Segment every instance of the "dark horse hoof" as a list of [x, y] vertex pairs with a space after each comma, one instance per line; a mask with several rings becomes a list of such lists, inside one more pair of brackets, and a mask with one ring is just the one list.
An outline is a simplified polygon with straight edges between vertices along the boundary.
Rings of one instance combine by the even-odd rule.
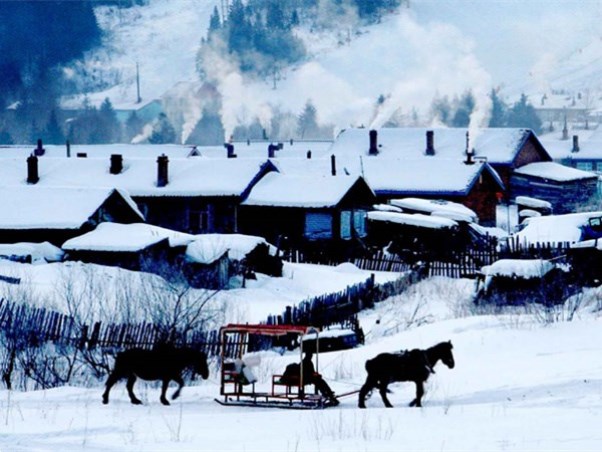
[[102, 403], [106, 405], [110, 402], [106, 399], [103, 399], [102, 402]]
[[170, 402], [166, 400], [161, 400], [161, 403], [166, 406], [169, 406], [170, 404]]
[[142, 402], [139, 400], [132, 400], [131, 403], [135, 405], [142, 405]]

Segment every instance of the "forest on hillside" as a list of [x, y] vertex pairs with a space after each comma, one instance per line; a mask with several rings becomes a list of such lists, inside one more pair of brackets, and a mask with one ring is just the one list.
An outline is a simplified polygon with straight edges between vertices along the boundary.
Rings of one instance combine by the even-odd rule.
[[[60, 144], [68, 140], [75, 144], [92, 144], [128, 142], [139, 135], [146, 123], [134, 113], [120, 122], [109, 97], [99, 105], [92, 105], [87, 99], [76, 112], [63, 110], [58, 106], [62, 96], [108, 89], [110, 82], [93, 72], [80, 74], [81, 81], [68, 76], [73, 63], [82, 60], [87, 52], [103, 45], [105, 38], [94, 13], [94, 7], [111, 6], [118, 10], [148, 4], [150, 0], [48, 1], [19, 0], [0, 3], [0, 51], [3, 56], [0, 67], [0, 144], [33, 143], [39, 138], [50, 144]], [[206, 56], [213, 51], [228, 60], [245, 77], [275, 82], [280, 72], [311, 57], [295, 30], [302, 26], [309, 30], [328, 30], [338, 21], [351, 15], [356, 23], [368, 26], [379, 23], [385, 15], [394, 13], [401, 5], [409, 6], [408, 0], [229, 0], [214, 8], [208, 27], [200, 36], [197, 58], [198, 79], [216, 96], [205, 103], [200, 119], [187, 138], [187, 143], [202, 145], [221, 144], [225, 134], [221, 116], [221, 99], [214, 80], [208, 74], [212, 59]], [[310, 98], [300, 111], [286, 111], [274, 106], [269, 127], [270, 139], [331, 139], [335, 125], [319, 122], [320, 113]], [[469, 90], [452, 98], [442, 97], [433, 100], [428, 119], [416, 115], [392, 116], [384, 126], [421, 126], [421, 121], [436, 122], [455, 127], [466, 127], [476, 103], [473, 94]], [[540, 133], [541, 125], [526, 95], [513, 105], [506, 105], [492, 88], [491, 97], [493, 108], [489, 126], [498, 127], [529, 127]], [[165, 114], [161, 114], [152, 122], [152, 132], [147, 134], [146, 140], [152, 143], [172, 143], [180, 141], [179, 124]], [[266, 126], [257, 119], [235, 128], [232, 133], [235, 140], [266, 139]], [[387, 99], [384, 94], [374, 100], [375, 109]]]

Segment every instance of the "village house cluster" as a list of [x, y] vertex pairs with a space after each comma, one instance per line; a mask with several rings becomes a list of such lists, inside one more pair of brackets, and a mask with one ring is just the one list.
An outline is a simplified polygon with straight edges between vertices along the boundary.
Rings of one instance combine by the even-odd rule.
[[[503, 224], [510, 227], [509, 212], [531, 215], [569, 213], [598, 195], [598, 174], [565, 164], [583, 154], [576, 137], [566, 155], [552, 155], [530, 129], [400, 128], [367, 129], [355, 128], [342, 131], [334, 141], [245, 142], [227, 143], [222, 147], [195, 147], [175, 145], [130, 145], [64, 146], [8, 147], [0, 149], [0, 233], [4, 244], [48, 242], [66, 253], [68, 258], [140, 269], [143, 261], [177, 259], [202, 234], [216, 239], [192, 260], [201, 265], [215, 265], [212, 271], [217, 276], [230, 247], [222, 234], [252, 235], [281, 248], [320, 250], [342, 259], [350, 257], [370, 239], [369, 219], [389, 221], [390, 213], [413, 211], [399, 202], [405, 198], [452, 202], [466, 207], [470, 221], [488, 227]], [[227, 279], [224, 275], [216, 285], [224, 287]]]

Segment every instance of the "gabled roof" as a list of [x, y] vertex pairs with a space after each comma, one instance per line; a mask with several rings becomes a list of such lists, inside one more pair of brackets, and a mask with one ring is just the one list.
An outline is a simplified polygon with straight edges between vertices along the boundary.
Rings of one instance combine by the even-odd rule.
[[[369, 130], [364, 128], [353, 128], [342, 131], [333, 144], [331, 152], [337, 155], [361, 155], [371, 158], [385, 157], [390, 158], [408, 159], [423, 158], [433, 160], [441, 158], [446, 159], [461, 160], [465, 158], [467, 128], [382, 128], [377, 130], [377, 143], [379, 154], [375, 156], [368, 156], [369, 142]], [[485, 157], [488, 163], [496, 165], [510, 165], [514, 160], [527, 140], [537, 138], [530, 129], [514, 128], [486, 128], [473, 131], [473, 138], [469, 137], [469, 148], [475, 150], [475, 157]], [[431, 156], [425, 155], [426, 143], [426, 133], [429, 129], [434, 132], [433, 138], [435, 154]], [[542, 145], [543, 152], [549, 157]]]
[[[62, 158], [40, 157], [38, 161], [39, 175], [40, 179], [36, 186], [43, 187], [104, 187], [125, 189], [133, 196], [242, 196], [249, 187], [271, 164], [265, 159], [215, 159], [200, 157], [168, 159], [168, 184], [164, 187], [157, 187], [157, 159], [123, 159], [123, 171], [119, 174], [109, 174], [110, 162], [108, 158]], [[0, 185], [26, 185], [27, 167], [25, 159], [2, 159], [0, 167]]]
[[309, 174], [284, 174], [273, 171], [262, 178], [251, 191], [248, 197], [242, 204], [252, 206], [306, 207], [313, 208], [335, 207], [356, 183], [363, 179], [358, 176], [332, 176]]
[[526, 165], [515, 170], [516, 174], [550, 180], [558, 182], [566, 182], [590, 179], [596, 179], [599, 177], [594, 173], [576, 169], [553, 162], [539, 162]]
[[98, 251], [121, 252], [130, 252], [139, 251], [157, 243], [167, 239], [169, 242], [170, 246], [185, 245], [194, 240], [194, 236], [189, 234], [179, 232], [151, 225], [141, 223], [127, 224], [122, 224], [106, 222], [98, 225], [95, 230], [89, 232], [77, 237], [70, 239], [63, 244], [62, 249], [70, 251]]
[[496, 171], [487, 163], [479, 162], [468, 165], [459, 160], [439, 159], [428, 160], [419, 158], [407, 159], [363, 158], [363, 170], [366, 180], [377, 195], [392, 195], [396, 194], [411, 195], [423, 195], [436, 194], [456, 196], [462, 196], [467, 195], [483, 173], [489, 173], [503, 191], [504, 185]]
[[97, 211], [108, 198], [116, 193], [124, 199], [140, 217], [141, 222], [145, 219], [127, 193], [110, 188], [54, 188], [31, 186], [13, 186], [11, 187], [0, 187], [0, 229], [79, 229]]

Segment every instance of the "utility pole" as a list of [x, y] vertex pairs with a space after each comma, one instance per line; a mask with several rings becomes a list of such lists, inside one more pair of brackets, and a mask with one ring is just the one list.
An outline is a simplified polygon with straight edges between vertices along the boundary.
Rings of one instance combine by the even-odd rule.
[[137, 95], [137, 99], [136, 103], [141, 103], [140, 88], [139, 66], [138, 62], [137, 61], [136, 64], [136, 79]]

